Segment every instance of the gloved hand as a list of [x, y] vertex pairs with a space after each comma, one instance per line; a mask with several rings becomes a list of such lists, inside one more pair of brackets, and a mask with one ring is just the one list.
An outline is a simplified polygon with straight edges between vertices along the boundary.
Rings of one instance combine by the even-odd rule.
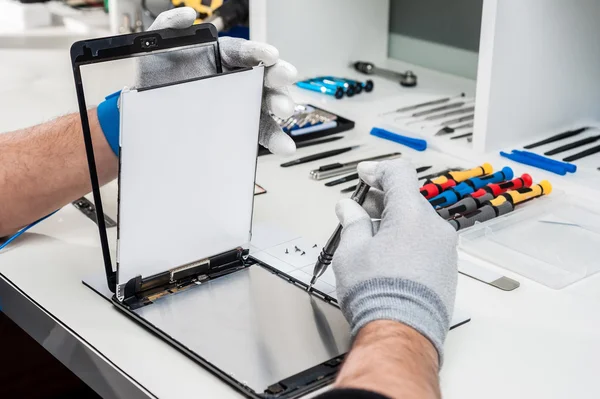
[[[292, 139], [284, 133], [269, 113], [285, 119], [293, 114], [295, 104], [288, 94], [286, 87], [296, 81], [297, 71], [295, 67], [279, 58], [278, 50], [270, 45], [237, 38], [222, 37], [219, 41], [222, 64], [224, 72], [238, 68], [256, 66], [261, 62], [265, 65], [264, 94], [260, 122], [259, 143], [275, 154], [292, 154], [295, 150], [295, 145]], [[215, 61], [212, 46], [179, 50], [139, 57], [135, 87], [140, 88], [191, 79], [216, 73]], [[156, 30], [168, 28], [181, 29], [191, 27], [196, 17], [196, 11], [189, 7], [181, 7], [161, 13], [148, 30]], [[118, 151], [118, 132], [109, 133], [110, 126], [103, 122], [101, 104], [98, 114], [102, 128], [113, 150]]]
[[[362, 207], [350, 199], [341, 200], [336, 207], [337, 216], [344, 227], [340, 244], [334, 256], [332, 266], [336, 277], [338, 297], [342, 311], [351, 325], [353, 337], [369, 322], [382, 319], [399, 321], [413, 328], [429, 339], [438, 351], [441, 363], [443, 356], [443, 344], [450, 325], [454, 305], [457, 279], [457, 234], [447, 222], [438, 216], [434, 209], [420, 193], [415, 168], [405, 161], [398, 160], [380, 162], [364, 162], [358, 165], [359, 177], [370, 185], [371, 189]], [[371, 218], [381, 218], [379, 229], [375, 229]]]

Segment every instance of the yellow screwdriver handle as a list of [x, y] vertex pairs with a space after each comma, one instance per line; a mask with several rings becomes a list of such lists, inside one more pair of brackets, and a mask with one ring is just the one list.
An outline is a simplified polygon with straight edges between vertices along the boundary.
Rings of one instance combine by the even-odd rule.
[[[489, 163], [485, 163], [485, 164], [469, 170], [461, 171], [452, 171], [447, 173], [457, 184], [471, 178], [486, 175], [493, 173], [493, 167]], [[445, 183], [444, 176], [440, 176], [440, 177], [433, 179], [432, 183], [436, 184], [440, 184]]]
[[532, 186], [528, 188], [523, 188], [516, 190], [509, 191], [503, 194], [490, 202], [491, 205], [496, 206], [500, 205], [508, 200], [514, 205], [521, 203], [530, 199], [544, 195], [550, 194], [552, 190], [552, 185], [546, 180]]

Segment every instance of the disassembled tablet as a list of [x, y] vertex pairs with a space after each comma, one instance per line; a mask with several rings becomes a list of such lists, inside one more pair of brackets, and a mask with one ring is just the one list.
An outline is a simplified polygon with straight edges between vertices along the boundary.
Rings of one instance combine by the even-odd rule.
[[198, 25], [182, 31], [167, 30], [80, 42], [74, 45], [71, 52], [97, 214], [104, 215], [82, 76], [81, 66], [152, 56], [169, 57], [175, 51], [195, 51], [208, 53], [207, 46], [214, 46], [215, 72], [208, 76], [190, 76], [177, 82], [151, 87], [123, 89], [120, 100], [121, 126], [119, 167], [118, 246], [115, 273], [103, 217], [98, 218], [108, 286], [115, 294], [112, 299], [117, 308], [179, 349], [248, 397], [298, 397], [332, 381], [350, 344], [349, 326], [332, 298], [322, 293], [306, 294], [304, 284], [248, 257], [247, 244], [250, 238], [260, 111], [262, 97], [263, 67], [221, 73], [216, 30], [210, 25]]
[[[262, 98], [264, 68], [259, 66], [222, 73], [216, 30], [212, 25], [203, 24], [182, 30], [165, 30], [79, 42], [73, 45], [71, 53], [108, 284], [114, 305], [134, 320], [172, 345], [249, 398], [295, 398], [313, 391], [333, 381], [350, 346], [350, 329], [334, 298], [316, 290], [306, 293], [306, 284], [249, 256], [259, 124]], [[93, 85], [100, 75], [81, 71], [89, 65], [101, 65], [100, 71], [112, 71], [125, 81], [120, 88], [120, 119], [119, 191], [116, 252], [107, 235], [92, 133], [89, 122], [86, 95], [94, 101], [102, 101], [101, 93], [89, 94], [92, 89], [109, 89], [105, 84]], [[122, 88], [144, 71], [140, 57], [156, 57], [163, 64], [186, 57], [214, 59], [215, 70], [209, 75], [195, 76], [193, 71], [174, 82], [166, 82], [150, 87]], [[118, 72], [114, 63], [130, 72]], [[93, 77], [84, 84], [82, 75]]]

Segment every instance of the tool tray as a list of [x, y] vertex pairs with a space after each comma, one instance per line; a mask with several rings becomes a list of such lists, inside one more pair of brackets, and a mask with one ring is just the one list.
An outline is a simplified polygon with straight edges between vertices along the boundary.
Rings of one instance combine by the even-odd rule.
[[600, 209], [579, 199], [555, 191], [551, 197], [540, 198], [523, 205], [513, 212], [490, 221], [478, 224], [459, 233], [459, 248], [465, 252], [517, 273], [554, 289], [559, 289], [583, 279], [600, 271], [600, 262], [598, 258], [598, 249], [600, 245]]

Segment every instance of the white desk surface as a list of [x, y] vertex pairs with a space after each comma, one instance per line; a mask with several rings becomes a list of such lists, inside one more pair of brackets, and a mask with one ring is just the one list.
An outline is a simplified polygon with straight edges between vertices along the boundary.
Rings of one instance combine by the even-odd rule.
[[[550, 289], [510, 272], [477, 262], [521, 282], [521, 287], [513, 292], [504, 292], [461, 275], [458, 288], [458, 304], [471, 314], [472, 321], [450, 333], [447, 340], [445, 362], [441, 375], [444, 398], [468, 399], [491, 398], [595, 398], [600, 396], [600, 386], [597, 382], [597, 360], [600, 356], [600, 306], [600, 274], [558, 291]], [[68, 206], [0, 254], [0, 274], [77, 335], [101, 359], [108, 361], [144, 388], [150, 396], [165, 398], [189, 397], [236, 398], [238, 394], [192, 361], [124, 316], [80, 282], [83, 278], [103, 269], [96, 226], [72, 207]], [[67, 51], [32, 51], [0, 50], [0, 131], [32, 124], [76, 109]], [[284, 169], [279, 167], [280, 158], [271, 155], [260, 157], [257, 180], [269, 193], [256, 197], [255, 222], [271, 221], [301, 235], [324, 241], [335, 225], [334, 205], [340, 197], [339, 190], [325, 188], [322, 183], [309, 180], [307, 176], [314, 163]], [[450, 93], [473, 89], [473, 82], [415, 69], [419, 76], [421, 86], [410, 91], [375, 77], [376, 88], [373, 93], [339, 101], [311, 93], [293, 90], [298, 101], [307, 101], [357, 121], [356, 129], [348, 134], [349, 139], [313, 148], [300, 149], [296, 155], [300, 156], [356, 142], [364, 143], [364, 148], [342, 155], [339, 160], [348, 160], [398, 149], [420, 166], [426, 163], [432, 152], [419, 153], [367, 135], [378, 113], [418, 100], [419, 93], [432, 92], [434, 85], [443, 84]], [[572, 185], [554, 177], [536, 173], [539, 178], [552, 177], [554, 185], [569, 191]], [[22, 62], [39, 60], [41, 55], [45, 61], [26, 65]], [[350, 71], [339, 71], [341, 75], [353, 75]], [[500, 164], [499, 158], [493, 157], [493, 164]], [[473, 161], [483, 158], [471, 155]]]

